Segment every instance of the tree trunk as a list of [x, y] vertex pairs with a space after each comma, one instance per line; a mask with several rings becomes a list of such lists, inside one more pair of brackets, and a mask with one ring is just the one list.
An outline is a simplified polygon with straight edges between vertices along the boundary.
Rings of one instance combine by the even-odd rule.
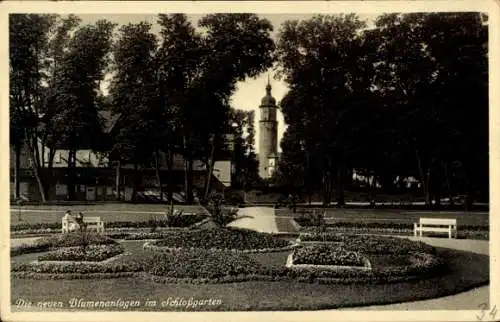
[[116, 200], [119, 201], [121, 200], [120, 181], [120, 170], [121, 166], [120, 161], [118, 161], [116, 166], [115, 185], [116, 196]]
[[156, 149], [155, 154], [155, 169], [157, 181], [159, 185], [160, 196], [160, 200], [162, 203], [163, 199], [163, 184], [161, 179], [160, 170], [159, 152], [158, 149]]
[[31, 160], [31, 167], [38, 185], [39, 192], [43, 203], [47, 202], [47, 198], [45, 192], [45, 187], [43, 179], [41, 177], [41, 171], [39, 154], [38, 147], [38, 141], [35, 133], [31, 133], [31, 132], [25, 129], [25, 134], [28, 139], [28, 149], [29, 157]]
[[44, 181], [47, 183], [44, 188], [44, 192], [46, 196], [47, 196], [51, 195], [49, 193], [52, 186], [52, 182], [53, 174], [52, 172], [53, 168], [53, 164], [56, 152], [56, 149], [49, 148], [49, 158], [46, 171], [45, 176], [47, 179]]
[[345, 174], [344, 171], [344, 166], [340, 164], [337, 168], [337, 186], [338, 192], [337, 205], [340, 206], [344, 206], [345, 204], [345, 200], [344, 181]]
[[76, 159], [76, 150], [72, 149], [68, 151], [68, 165], [67, 182], [68, 192], [67, 196], [68, 200], [74, 200], [75, 198], [75, 186], [76, 188], [75, 181]]
[[173, 177], [173, 153], [172, 151], [168, 151], [167, 160], [167, 178], [168, 200], [169, 202], [173, 202], [174, 182], [175, 181]]
[[209, 194], [210, 190], [211, 179], [213, 171], [214, 165], [215, 142], [215, 134], [212, 138], [211, 143], [211, 148], [210, 157], [207, 163], [208, 163], [206, 179], [206, 183], [204, 197], [207, 198]]
[[22, 145], [20, 144], [16, 144], [14, 148], [15, 148], [15, 167], [14, 171], [15, 189], [14, 197], [16, 200], [20, 198], [20, 161]]
[[138, 165], [137, 161], [134, 161], [134, 175], [132, 195], [131, 198], [132, 202], [135, 202], [137, 198], [137, 192], [139, 177]]
[[449, 205], [451, 208], [454, 204], [452, 187], [450, 177], [449, 178], [448, 164], [445, 162], [443, 162], [444, 174], [446, 184], [447, 188], [448, 195], [449, 201]]
[[428, 169], [426, 175], [424, 172], [419, 152], [417, 149], [414, 149], [415, 154], [419, 171], [421, 182], [423, 188], [425, 200], [425, 204], [426, 208], [430, 208], [431, 206], [431, 201], [430, 197], [429, 184], [430, 170]]
[[190, 159], [186, 161], [186, 182], [185, 193], [186, 203], [188, 204], [192, 204], [193, 202], [193, 193], [192, 188], [193, 182], [193, 160]]
[[324, 169], [323, 174], [323, 205], [325, 206], [329, 203], [328, 198], [328, 188], [329, 182], [327, 174], [327, 173]]

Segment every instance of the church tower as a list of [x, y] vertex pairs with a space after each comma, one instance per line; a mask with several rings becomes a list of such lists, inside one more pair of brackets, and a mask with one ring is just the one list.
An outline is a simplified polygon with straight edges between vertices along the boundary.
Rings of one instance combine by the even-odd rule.
[[271, 91], [272, 88], [268, 77], [268, 83], [266, 87], [266, 95], [262, 98], [260, 107], [259, 136], [259, 175], [263, 178], [270, 178], [272, 175], [275, 169], [278, 156], [277, 151], [277, 146], [278, 142], [277, 137], [277, 107], [275, 98], [272, 96]]

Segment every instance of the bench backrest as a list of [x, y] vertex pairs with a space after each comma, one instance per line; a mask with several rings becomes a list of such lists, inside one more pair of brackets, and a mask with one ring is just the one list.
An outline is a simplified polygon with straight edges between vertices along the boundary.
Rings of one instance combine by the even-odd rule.
[[455, 226], [457, 225], [457, 221], [456, 219], [452, 219], [434, 218], [420, 218], [420, 224], [425, 225], [441, 225], [446, 226], [450, 225]]
[[84, 217], [83, 220], [86, 223], [97, 223], [101, 221], [100, 217]]

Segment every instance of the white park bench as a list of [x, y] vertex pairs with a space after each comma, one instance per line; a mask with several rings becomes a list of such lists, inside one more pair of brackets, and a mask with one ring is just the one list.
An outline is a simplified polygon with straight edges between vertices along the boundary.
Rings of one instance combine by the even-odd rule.
[[[100, 217], [83, 217], [83, 222], [87, 224], [87, 230], [94, 230], [98, 232], [104, 232], [104, 224], [101, 220]], [[67, 233], [71, 231], [73, 231], [79, 228], [79, 225], [73, 220], [68, 219], [63, 217], [62, 222], [62, 233]]]
[[418, 223], [414, 223], [414, 236], [417, 236], [418, 231], [421, 238], [423, 232], [433, 232], [448, 233], [449, 238], [452, 238], [452, 234], [457, 239], [457, 219], [430, 218], [420, 218]]

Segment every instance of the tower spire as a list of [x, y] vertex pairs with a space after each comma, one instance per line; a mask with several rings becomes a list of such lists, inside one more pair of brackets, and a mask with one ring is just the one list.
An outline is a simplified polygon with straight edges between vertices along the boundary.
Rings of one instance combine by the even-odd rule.
[[268, 82], [266, 88], [266, 90], [268, 93], [270, 95], [272, 87], [271, 88], [270, 79], [270, 75], [268, 72]]

